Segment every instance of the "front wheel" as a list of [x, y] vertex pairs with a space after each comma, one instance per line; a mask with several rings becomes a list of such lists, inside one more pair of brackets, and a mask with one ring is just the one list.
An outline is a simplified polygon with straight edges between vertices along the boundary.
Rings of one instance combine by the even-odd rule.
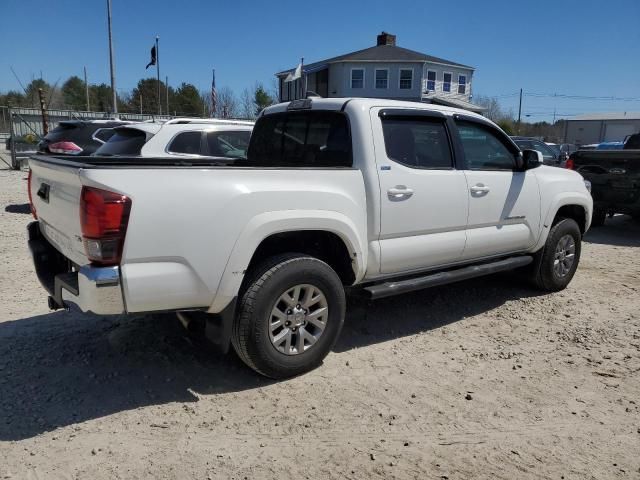
[[532, 279], [535, 286], [546, 291], [558, 291], [564, 289], [571, 281], [577, 268], [580, 259], [582, 234], [579, 227], [574, 219], [564, 218], [553, 225], [550, 231], [543, 249], [536, 254], [533, 265]]
[[315, 258], [299, 254], [293, 254], [271, 258], [248, 274], [247, 282], [239, 303], [239, 312], [234, 325], [232, 341], [235, 350], [244, 363], [259, 373], [272, 378], [286, 378], [304, 373], [318, 366], [330, 351], [338, 337], [343, 325], [346, 305], [344, 288], [336, 272], [327, 264]]

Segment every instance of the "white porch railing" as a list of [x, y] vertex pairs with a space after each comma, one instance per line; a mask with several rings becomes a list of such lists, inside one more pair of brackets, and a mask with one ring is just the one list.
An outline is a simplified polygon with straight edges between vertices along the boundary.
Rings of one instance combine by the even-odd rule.
[[443, 80], [439, 80], [431, 81], [425, 78], [422, 84], [422, 91], [423, 95], [443, 95], [447, 96], [449, 95], [459, 97], [468, 100], [471, 93], [471, 83], [461, 84], [457, 83], [457, 78], [451, 82], [446, 84]]

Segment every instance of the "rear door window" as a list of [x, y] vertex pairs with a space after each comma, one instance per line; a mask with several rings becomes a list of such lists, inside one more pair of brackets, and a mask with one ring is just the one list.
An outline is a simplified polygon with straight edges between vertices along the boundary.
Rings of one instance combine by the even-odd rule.
[[217, 131], [217, 132], [207, 132], [207, 139], [208, 155], [235, 158], [245, 158], [247, 153], [251, 132], [249, 131]]
[[261, 117], [257, 122], [252, 133], [248, 154], [249, 163], [257, 166], [280, 167], [352, 167], [351, 140], [349, 125], [346, 117], [342, 112], [319, 111], [306, 111], [304, 112], [290, 112], [273, 114]]
[[382, 122], [386, 153], [389, 158], [399, 163], [412, 168], [429, 169], [447, 169], [454, 168], [449, 140], [444, 120], [405, 118], [385, 118]]
[[171, 142], [167, 150], [171, 153], [199, 155], [201, 154], [201, 147], [202, 131], [192, 131], [190, 132], [184, 132], [177, 135], [174, 138]]
[[98, 156], [102, 155], [109, 156], [127, 155], [128, 156], [136, 156], [140, 155], [142, 147], [146, 142], [146, 136], [145, 132], [135, 129], [125, 128], [127, 129], [116, 129], [110, 139], [93, 154]]

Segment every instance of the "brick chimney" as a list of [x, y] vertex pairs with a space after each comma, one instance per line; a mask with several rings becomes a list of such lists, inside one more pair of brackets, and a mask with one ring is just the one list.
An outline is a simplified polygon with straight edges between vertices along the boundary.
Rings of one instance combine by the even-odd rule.
[[395, 46], [396, 44], [396, 35], [390, 34], [386, 32], [383, 31], [382, 33], [377, 36], [377, 46], [386, 45], [390, 45]]

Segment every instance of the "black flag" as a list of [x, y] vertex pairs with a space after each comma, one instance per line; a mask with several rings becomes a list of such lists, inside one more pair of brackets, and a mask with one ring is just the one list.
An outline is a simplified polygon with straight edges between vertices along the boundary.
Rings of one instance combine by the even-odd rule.
[[148, 69], [149, 66], [156, 65], [157, 57], [156, 52], [156, 48], [154, 45], [151, 50], [151, 60], [147, 65], [145, 69]]

